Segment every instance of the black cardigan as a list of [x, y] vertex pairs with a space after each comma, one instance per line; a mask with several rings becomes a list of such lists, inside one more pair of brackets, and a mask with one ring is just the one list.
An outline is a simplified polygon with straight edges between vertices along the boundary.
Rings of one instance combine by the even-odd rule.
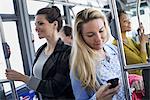
[[[59, 99], [63, 100], [70, 99], [74, 99], [73, 91], [72, 90], [70, 78], [69, 73], [70, 72], [69, 67], [69, 60], [71, 49], [71, 47], [67, 45], [66, 45], [59, 39], [53, 52], [45, 63], [42, 72], [42, 80], [41, 80], [39, 85], [36, 91], [40, 93], [42, 95], [42, 99], [46, 100], [47, 99]], [[36, 62], [43, 49], [47, 46], [46, 42], [45, 44], [41, 46], [38, 50], [36, 54], [36, 59], [35, 57], [34, 64]]]

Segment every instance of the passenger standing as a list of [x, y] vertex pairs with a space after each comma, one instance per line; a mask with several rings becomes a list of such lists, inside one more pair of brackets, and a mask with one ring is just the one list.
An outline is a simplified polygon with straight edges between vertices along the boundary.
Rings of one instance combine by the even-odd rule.
[[[147, 57], [146, 46], [146, 42], [148, 42], [148, 37], [144, 35], [144, 29], [142, 25], [142, 23], [139, 29], [140, 34], [141, 32], [140, 40], [140, 44], [139, 44], [132, 39], [128, 37], [127, 36], [127, 32], [131, 31], [131, 24], [128, 14], [123, 10], [119, 11], [118, 10], [118, 15], [120, 23], [121, 32], [123, 43], [124, 50], [127, 64], [128, 65], [134, 64], [145, 63], [147, 62]], [[142, 70], [133, 70], [131, 71], [128, 72], [132, 74], [142, 75]], [[114, 39], [113, 44], [117, 45], [116, 39], [115, 41]]]
[[35, 29], [40, 39], [45, 38], [47, 42], [40, 47], [37, 52], [36, 55], [33, 66], [33, 75], [30, 77], [26, 75], [24, 75], [14, 70], [6, 69], [6, 78], [10, 80], [21, 81], [25, 83], [32, 89], [38, 92], [42, 95], [42, 100], [59, 99], [63, 100], [70, 99], [74, 99], [73, 93], [72, 90], [71, 83], [69, 75], [70, 70], [69, 69], [69, 58], [71, 50], [71, 46], [65, 45], [63, 41], [58, 37], [58, 33], [62, 26], [62, 19], [59, 8], [55, 7], [57, 6], [53, 6], [50, 8], [43, 8], [38, 11], [35, 18], [35, 24], [36, 28]]

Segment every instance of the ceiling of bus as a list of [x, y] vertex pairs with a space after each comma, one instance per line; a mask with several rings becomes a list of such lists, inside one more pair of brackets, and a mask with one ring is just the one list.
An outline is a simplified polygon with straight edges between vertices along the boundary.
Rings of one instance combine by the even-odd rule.
[[[111, 0], [33, 0], [35, 1], [48, 2], [50, 4], [59, 4], [68, 5], [72, 7], [79, 6], [93, 7], [98, 8], [103, 8], [102, 10], [106, 11], [110, 11], [109, 8], [109, 1]], [[128, 10], [129, 11], [131, 9], [135, 9], [137, 6], [137, 0], [116, 0], [121, 8], [122, 9]], [[150, 4], [150, 0], [139, 0], [141, 4], [141, 6], [149, 6]]]
[[[40, 1], [52, 3], [63, 3], [67, 5], [67, 2], [69, 6], [69, 4], [72, 5], [70, 4], [75, 5], [82, 5], [97, 6], [102, 7], [109, 4], [109, 0], [33, 0], [36, 1]], [[130, 6], [128, 5], [132, 6], [135, 6], [137, 2], [137, 0], [116, 0], [120, 3], [121, 3], [122, 6]], [[142, 2], [141, 3], [147, 2], [148, 4], [150, 1], [150, 0], [138, 0]]]

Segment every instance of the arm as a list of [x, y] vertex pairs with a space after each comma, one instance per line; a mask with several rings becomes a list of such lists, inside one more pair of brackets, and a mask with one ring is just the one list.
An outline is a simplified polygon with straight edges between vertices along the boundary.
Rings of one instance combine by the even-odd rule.
[[[22, 74], [14, 70], [8, 69], [6, 71], [6, 75], [7, 79], [17, 81], [21, 81], [27, 84], [29, 88], [30, 88], [36, 91], [41, 93], [43, 95], [49, 97], [55, 97], [63, 93], [66, 88], [71, 84], [69, 79], [69, 75], [67, 76], [63, 73], [57, 73], [54, 77], [47, 80], [41, 80], [33, 76], [30, 79], [29, 76], [25, 75]], [[69, 73], [68, 71], [67, 73]]]
[[[137, 31], [139, 32], [137, 33], [140, 33], [139, 39], [140, 37], [140, 43], [137, 47], [139, 50], [141, 54], [140, 56], [143, 58], [145, 55], [142, 55], [147, 53], [146, 47], [146, 43], [148, 43], [148, 35], [145, 35], [144, 32], [144, 28], [141, 22], [140, 25]], [[136, 46], [136, 43], [135, 44]]]
[[[76, 100], [88, 100], [90, 98], [86, 91], [84, 87], [81, 86], [81, 82], [75, 78], [74, 74], [73, 73], [71, 69], [70, 73], [70, 77], [73, 90], [74, 95]], [[93, 99], [94, 100], [94, 96]], [[96, 96], [95, 97], [96, 99]], [[92, 100], [92, 99], [91, 98], [91, 100]]]
[[[67, 91], [69, 94], [70, 87], [71, 89], [71, 84], [69, 74], [69, 59], [70, 49], [68, 49], [67, 51], [66, 49], [66, 54], [64, 55], [65, 59], [61, 59], [60, 63], [56, 65], [58, 66], [56, 67], [55, 65], [54, 70], [54, 71], [51, 71], [51, 73], [48, 73], [45, 79], [41, 80], [33, 76], [30, 79], [29, 76], [27, 80], [25, 77], [26, 76], [18, 72], [10, 70], [10, 71], [7, 76], [8, 79], [13, 80], [22, 81], [26, 83], [27, 83], [27, 84], [30, 88], [35, 90], [45, 96], [52, 97], [60, 96], [60, 94], [64, 93], [64, 90], [69, 90]], [[55, 71], [55, 69], [56, 68], [57, 71]], [[52, 74], [54, 75], [51, 75]]]
[[6, 74], [5, 72], [7, 79], [11, 80], [20, 81], [21, 81], [25, 83], [26, 83], [30, 80], [29, 76], [25, 75], [23, 75], [23, 74], [11, 69], [6, 69]]
[[111, 100], [114, 95], [116, 94], [119, 89], [120, 86], [118, 85], [117, 87], [110, 89], [109, 88], [110, 84], [111, 85], [110, 83], [100, 86], [99, 90], [95, 93], [93, 92], [92, 94], [92, 91], [89, 95], [85, 88], [81, 86], [81, 82], [75, 78], [73, 73], [72, 72], [71, 70], [70, 75], [71, 81], [74, 95], [76, 100]]
[[139, 44], [138, 44], [134, 41], [132, 39], [132, 41], [135, 46], [140, 52], [139, 58], [137, 55], [138, 60], [139, 59], [141, 59], [142, 62], [145, 63], [147, 62], [146, 57], [147, 57], [146, 48], [146, 43], [144, 39], [143, 41], [144, 37], [143, 37], [142, 41], [144, 42], [142, 42]]

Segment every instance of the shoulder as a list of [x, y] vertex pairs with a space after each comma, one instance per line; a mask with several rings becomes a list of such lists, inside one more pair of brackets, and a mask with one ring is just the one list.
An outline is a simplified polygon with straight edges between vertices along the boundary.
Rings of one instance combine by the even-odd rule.
[[66, 56], [70, 55], [71, 51], [71, 46], [64, 44], [63, 45], [61, 48], [63, 55]]
[[107, 53], [113, 53], [117, 54], [118, 53], [117, 46], [116, 46], [112, 44], [105, 44], [104, 49]]
[[71, 46], [64, 44], [62, 49], [67, 52], [67, 51], [70, 52], [71, 50]]
[[57, 43], [56, 50], [64, 52], [66, 52], [69, 51], [67, 52], [71, 51], [71, 46], [64, 44], [64, 43], [59, 37], [59, 39]]
[[117, 45], [117, 40], [114, 39], [112, 43], [113, 45]]
[[70, 57], [71, 50], [71, 46], [64, 44], [64, 43], [61, 39], [60, 41], [59, 39], [58, 44], [55, 50], [56, 53], [59, 54], [60, 58], [61, 56], [62, 61], [67, 61]]
[[41, 46], [40, 46], [36, 52], [35, 56], [36, 54], [36, 56], [41, 53], [43, 49], [47, 46], [47, 43], [45, 43]]
[[139, 44], [136, 42], [136, 41], [131, 38], [127, 38], [129, 43]]

